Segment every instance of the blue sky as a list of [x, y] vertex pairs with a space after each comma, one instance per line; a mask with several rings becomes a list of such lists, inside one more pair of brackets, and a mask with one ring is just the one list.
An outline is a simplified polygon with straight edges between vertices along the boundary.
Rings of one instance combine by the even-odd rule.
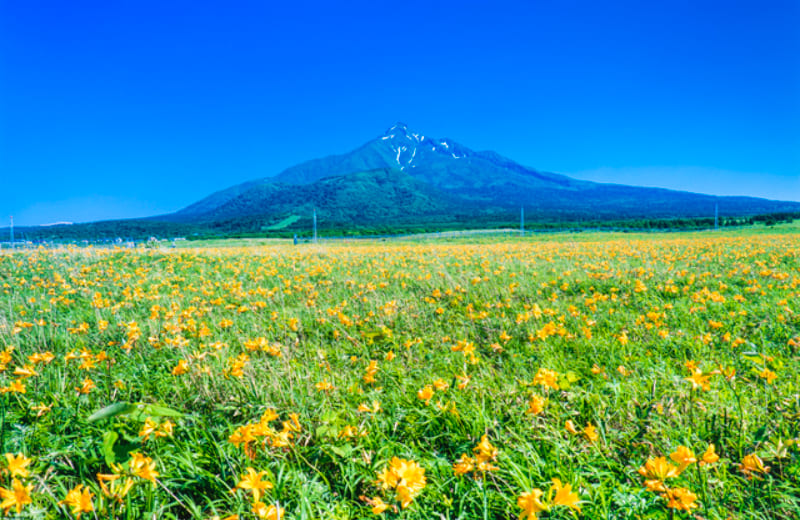
[[303, 160], [352, 150], [400, 120], [429, 137], [449, 137], [475, 150], [491, 149], [533, 168], [594, 180], [800, 201], [800, 1], [577, 2], [566, 0], [505, 2], [285, 2], [205, 2], [0, 0], [0, 172], [5, 188], [0, 196], [0, 226], [12, 214], [19, 225], [143, 216], [174, 211], [214, 191], [242, 181], [272, 175]]

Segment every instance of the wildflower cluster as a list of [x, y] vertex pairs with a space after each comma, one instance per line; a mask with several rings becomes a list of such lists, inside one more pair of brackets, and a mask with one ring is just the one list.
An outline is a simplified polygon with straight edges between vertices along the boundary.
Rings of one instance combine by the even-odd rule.
[[581, 509], [579, 505], [580, 501], [578, 494], [573, 491], [570, 484], [563, 484], [559, 478], [553, 478], [551, 486], [547, 493], [546, 498], [542, 498], [545, 494], [542, 489], [536, 488], [522, 494], [517, 499], [517, 506], [522, 509], [520, 516], [520, 520], [537, 519], [539, 513], [549, 511], [557, 506], [565, 506], [580, 513]]
[[282, 520], [284, 513], [284, 509], [275, 504], [267, 504], [262, 501], [265, 492], [271, 490], [273, 486], [272, 482], [263, 478], [268, 475], [266, 470], [258, 471], [251, 467], [248, 467], [245, 474], [242, 474], [240, 479], [235, 488], [243, 490], [252, 494], [252, 511], [258, 518], [268, 520]]
[[[393, 457], [385, 468], [379, 472], [376, 483], [382, 490], [394, 490], [397, 498], [403, 508], [407, 508], [415, 497], [420, 494], [426, 485], [425, 469], [416, 462], [396, 457]], [[388, 506], [379, 497], [371, 499], [374, 513], [381, 514]]]
[[301, 431], [301, 427], [298, 414], [294, 413], [289, 414], [289, 419], [282, 421], [280, 430], [275, 429], [270, 423], [280, 418], [274, 409], [270, 408], [265, 411], [258, 422], [245, 424], [237, 428], [229, 438], [229, 442], [244, 449], [245, 452], [252, 460], [255, 456], [258, 448], [270, 447], [275, 448], [286, 448], [292, 445], [292, 438]]
[[464, 475], [472, 472], [475, 479], [482, 479], [486, 472], [498, 470], [499, 468], [492, 463], [496, 461], [499, 452], [497, 448], [490, 443], [487, 436], [483, 435], [479, 444], [473, 448], [474, 457], [463, 454], [457, 462], [453, 466], [454, 475]]
[[[698, 507], [696, 502], [697, 496], [690, 490], [684, 487], [670, 485], [671, 481], [678, 478], [690, 465], [699, 462], [694, 453], [690, 448], [680, 445], [669, 457], [675, 464], [662, 457], [650, 458], [638, 469], [638, 473], [645, 479], [644, 485], [649, 491], [661, 493], [661, 497], [667, 501], [667, 507], [678, 510], [689, 511]], [[714, 445], [710, 444], [701, 457], [699, 465], [709, 465], [718, 461], [720, 457], [716, 454]]]

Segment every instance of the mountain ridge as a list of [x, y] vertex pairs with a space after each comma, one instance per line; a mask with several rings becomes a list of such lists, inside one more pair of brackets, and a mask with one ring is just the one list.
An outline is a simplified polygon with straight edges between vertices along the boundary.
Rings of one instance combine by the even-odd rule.
[[[481, 218], [525, 205], [532, 218], [567, 220], [598, 218], [664, 218], [709, 216], [717, 206], [726, 216], [741, 216], [783, 211], [800, 211], [800, 203], [773, 201], [752, 197], [723, 197], [681, 191], [578, 180], [565, 175], [540, 171], [520, 164], [494, 151], [475, 151], [449, 138], [433, 138], [411, 130], [403, 123], [397, 123], [375, 138], [348, 152], [305, 161], [285, 169], [273, 176], [262, 177], [218, 191], [175, 213], [161, 218], [174, 221], [209, 222], [222, 219], [258, 218], [269, 222], [290, 211], [284, 204], [289, 200], [294, 201], [296, 216], [309, 209], [302, 197], [316, 201], [321, 214], [337, 214], [344, 223], [348, 212], [358, 221], [358, 206], [371, 203], [365, 189], [355, 189], [347, 183], [368, 182], [358, 173], [395, 170], [405, 174], [388, 176], [391, 180], [407, 187], [412, 185], [427, 197], [441, 202], [436, 206], [443, 220], [450, 220], [454, 210]], [[349, 201], [330, 191], [334, 188], [358, 196]], [[404, 211], [410, 216], [419, 210], [418, 199]], [[375, 215], [372, 224], [384, 224], [388, 218]], [[376, 197], [382, 200], [389, 196], [384, 186]], [[323, 189], [326, 198], [317, 197], [313, 186]], [[321, 180], [338, 178], [318, 185]]]

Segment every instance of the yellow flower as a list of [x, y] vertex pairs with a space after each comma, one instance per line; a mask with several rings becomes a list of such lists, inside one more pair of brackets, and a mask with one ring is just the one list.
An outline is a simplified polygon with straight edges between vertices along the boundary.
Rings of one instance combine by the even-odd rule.
[[418, 391], [417, 396], [419, 399], [425, 401], [427, 405], [432, 397], [433, 397], [434, 393], [432, 386], [428, 385]]
[[498, 454], [498, 449], [489, 442], [487, 436], [483, 435], [480, 442], [473, 450], [478, 460], [495, 460]]
[[51, 410], [53, 405], [45, 405], [44, 403], [40, 403], [40, 404], [32, 406], [31, 405], [31, 410], [37, 412], [37, 418], [40, 417]]
[[288, 321], [288, 325], [291, 330], [295, 332], [299, 331], [299, 320], [296, 318], [290, 318]]
[[663, 491], [663, 482], [669, 478], [674, 478], [678, 476], [680, 472], [678, 468], [667, 461], [666, 457], [659, 457], [654, 459], [652, 458], [648, 459], [644, 465], [638, 469], [638, 473], [647, 479], [646, 486], [651, 490], [656, 490]]
[[707, 375], [697, 368], [690, 377], [684, 378], [686, 380], [692, 382], [692, 388], [694, 389], [701, 388], [706, 391], [710, 390], [710, 384], [709, 382], [711, 375]]
[[380, 497], [376, 497], [371, 499], [367, 499], [367, 503], [371, 506], [371, 512], [376, 515], [382, 514], [388, 507], [388, 506]]
[[539, 512], [547, 511], [548, 508], [540, 501], [543, 491], [537, 488], [529, 492], [524, 493], [517, 498], [517, 505], [523, 510], [520, 516], [520, 520], [536, 519]]
[[356, 437], [359, 434], [357, 426], [347, 425], [338, 433], [337, 438], [341, 439], [343, 438], [348, 439]]
[[574, 424], [572, 420], [567, 420], [565, 423], [565, 429], [570, 433], [574, 434], [578, 434], [579, 433]]
[[155, 437], [170, 437], [173, 435], [174, 425], [175, 424], [168, 420], [160, 425], [159, 430], [155, 432]]
[[555, 492], [555, 496], [553, 497], [552, 504], [566, 506], [579, 512], [581, 512], [579, 505], [578, 507], [579, 498], [578, 494], [572, 491], [571, 485], [569, 484], [563, 485], [559, 478], [553, 478], [553, 489]]
[[323, 391], [327, 392], [332, 390], [334, 388], [332, 384], [326, 379], [322, 381], [315, 384], [315, 388], [319, 391]]
[[67, 493], [66, 498], [58, 503], [62, 505], [65, 504], [72, 508], [72, 514], [80, 519], [81, 513], [94, 511], [92, 500], [94, 496], [88, 489], [83, 487], [83, 484], [79, 484]]
[[763, 371], [758, 374], [761, 378], [765, 379], [768, 384], [771, 384], [777, 377], [776, 373], [770, 370], [765, 368]]
[[596, 432], [596, 427], [590, 424], [584, 428], [582, 434], [591, 442], [595, 442], [600, 437]]
[[433, 385], [436, 390], [443, 391], [447, 390], [449, 387], [449, 383], [440, 378], [433, 382]]
[[55, 357], [51, 352], [47, 351], [43, 353], [35, 353], [27, 357], [30, 362], [34, 364], [40, 363], [49, 364]]
[[420, 493], [426, 484], [425, 470], [416, 462], [393, 457], [386, 468], [379, 473], [377, 483], [384, 489], [388, 489], [395, 488], [398, 500], [401, 502], [401, 507], [405, 508], [410, 504], [414, 497]]
[[155, 462], [150, 457], [146, 457], [139, 453], [133, 453], [129, 463], [130, 468], [132, 473], [137, 476], [155, 483], [155, 479], [159, 476], [159, 473], [155, 471]]
[[769, 467], [765, 467], [762, 460], [756, 454], [751, 454], [745, 456], [739, 466], [740, 471], [749, 477], [752, 474], [759, 473], [763, 474], [769, 472]]
[[0, 505], [6, 516], [12, 507], [16, 509], [17, 514], [20, 514], [25, 505], [33, 502], [30, 495], [34, 484], [23, 486], [19, 479], [13, 477], [11, 489], [0, 488], [0, 498], [2, 498]]
[[19, 452], [16, 456], [10, 453], [6, 453], [5, 456], [7, 460], [7, 467], [6, 469], [12, 477], [29, 477], [29, 472], [27, 468], [32, 460], [27, 458]]
[[683, 472], [687, 466], [697, 461], [696, 457], [692, 450], [685, 446], [680, 445], [670, 456], [673, 461], [679, 465], [678, 472]]
[[75, 389], [78, 393], [83, 394], [88, 394], [92, 389], [96, 388], [95, 383], [88, 377], [83, 380], [81, 387], [76, 387]]
[[376, 360], [370, 360], [369, 366], [366, 368], [365, 373], [363, 377], [364, 382], [368, 384], [376, 382], [375, 375], [379, 369], [378, 364]]
[[459, 380], [457, 387], [460, 390], [464, 390], [469, 384], [471, 380], [471, 377], [465, 374], [463, 375], [458, 375], [454, 376]]
[[16, 367], [13, 373], [17, 376], [20, 376], [21, 379], [37, 376], [38, 374], [32, 366], [25, 366], [23, 367]]
[[539, 385], [551, 388], [555, 390], [559, 389], [558, 382], [557, 384], [558, 373], [554, 371], [543, 368], [539, 368], [533, 380], [533, 384]]
[[0, 393], [5, 392], [17, 393], [26, 394], [26, 388], [23, 379], [17, 379], [7, 387], [0, 390]]
[[[123, 480], [118, 480], [122, 477], [118, 473], [121, 472], [122, 468], [112, 464], [112, 468], [118, 474], [97, 474], [97, 478], [104, 495], [109, 498], [113, 498], [121, 503], [123, 499], [134, 485], [133, 479], [127, 478]], [[110, 486], [105, 484], [110, 482]]]
[[701, 466], [707, 464], [711, 464], [719, 460], [719, 456], [716, 453], [714, 444], [709, 444], [707, 449], [702, 456], [700, 463]]
[[453, 465], [454, 474], [458, 476], [466, 474], [474, 470], [474, 460], [466, 454], [462, 454], [461, 458]]
[[255, 501], [252, 506], [253, 513], [259, 518], [265, 520], [281, 520], [284, 515], [284, 510], [274, 505], [267, 505], [259, 501]]
[[265, 471], [256, 472], [251, 466], [245, 469], [247, 473], [242, 475], [240, 480], [236, 487], [242, 489], [253, 491], [253, 502], [259, 502], [262, 495], [262, 491], [272, 489], [273, 485], [271, 482], [261, 479], [268, 473]]
[[146, 441], [157, 431], [158, 425], [153, 419], [148, 417], [145, 421], [138, 434], [142, 439], [142, 441]]
[[544, 398], [535, 394], [532, 394], [529, 401], [529, 406], [525, 413], [534, 415], [538, 415], [542, 413], [546, 402]]
[[414, 497], [422, 491], [426, 484], [425, 469], [415, 462], [401, 460], [398, 464], [393, 464], [393, 471], [398, 475], [398, 483], [396, 489], [402, 507], [405, 508], [409, 505]]
[[172, 369], [171, 374], [175, 376], [183, 375], [189, 371], [188, 365], [186, 360], [181, 359], [176, 366]]
[[371, 406], [366, 402], [359, 405], [357, 411], [363, 413], [377, 413], [381, 411], [381, 406], [379, 401], [373, 400]]
[[670, 488], [661, 496], [669, 501], [666, 507], [686, 511], [699, 507], [695, 502], [698, 497], [689, 490], [685, 488]]

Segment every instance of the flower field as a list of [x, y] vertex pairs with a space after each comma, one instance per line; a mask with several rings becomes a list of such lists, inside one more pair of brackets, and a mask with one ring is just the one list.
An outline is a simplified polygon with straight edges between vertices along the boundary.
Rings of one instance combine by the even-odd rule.
[[588, 236], [577, 239], [506, 238], [499, 242], [313, 244], [159, 250], [45, 249], [0, 254], [0, 511], [24, 518], [454, 519], [512, 518], [667, 519], [797, 519], [800, 512], [800, 234]]

